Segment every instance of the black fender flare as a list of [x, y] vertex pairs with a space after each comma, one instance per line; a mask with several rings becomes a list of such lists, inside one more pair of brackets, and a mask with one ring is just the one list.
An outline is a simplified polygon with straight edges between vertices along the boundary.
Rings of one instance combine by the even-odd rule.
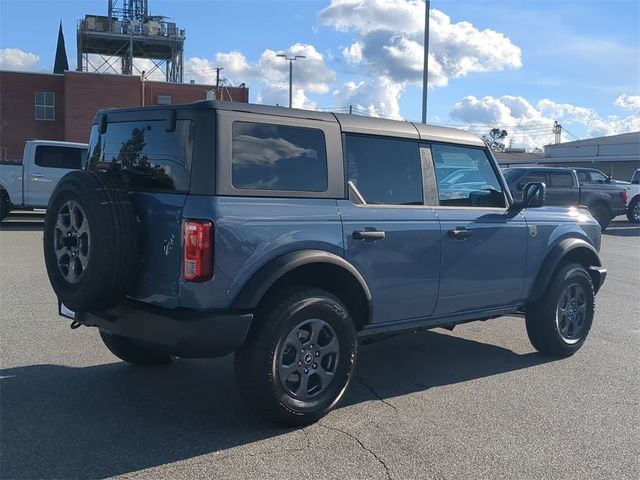
[[529, 296], [529, 301], [535, 301], [542, 297], [551, 281], [554, 272], [558, 266], [566, 256], [572, 252], [577, 253], [579, 249], [587, 260], [587, 269], [593, 281], [595, 292], [597, 292], [604, 281], [606, 271], [601, 268], [602, 264], [597, 250], [589, 243], [586, 240], [578, 238], [565, 238], [554, 245], [544, 260], [539, 270], [533, 287]]
[[232, 304], [232, 308], [240, 310], [251, 310], [257, 307], [262, 298], [275, 283], [286, 274], [302, 266], [312, 264], [330, 264], [341, 268], [356, 279], [363, 291], [369, 306], [369, 317], [372, 310], [372, 297], [369, 287], [360, 272], [345, 259], [335, 254], [320, 250], [299, 250], [284, 254], [268, 262], [259, 269], [242, 288]]

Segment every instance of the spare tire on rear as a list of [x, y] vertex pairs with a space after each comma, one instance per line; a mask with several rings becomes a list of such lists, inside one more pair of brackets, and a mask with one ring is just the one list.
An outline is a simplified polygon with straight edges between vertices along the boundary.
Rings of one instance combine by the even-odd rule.
[[130, 290], [138, 263], [137, 223], [135, 213], [124, 185], [116, 172], [100, 172], [74, 171], [64, 176], [56, 187], [51, 197], [46, 213], [43, 240], [45, 262], [50, 283], [59, 299], [67, 307], [75, 311], [98, 311], [114, 307]]

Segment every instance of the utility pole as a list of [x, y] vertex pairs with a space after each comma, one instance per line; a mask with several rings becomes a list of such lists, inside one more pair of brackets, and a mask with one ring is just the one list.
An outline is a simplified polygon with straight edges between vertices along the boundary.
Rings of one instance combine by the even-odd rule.
[[218, 67], [214, 70], [216, 70], [216, 100], [222, 100], [220, 93], [220, 71], [224, 68], [222, 67]]
[[428, 79], [428, 66], [429, 44], [429, 27], [430, 5], [430, 0], [425, 0], [425, 16], [424, 39], [424, 45], [423, 52], [424, 56], [423, 65], [423, 80], [422, 103], [422, 123], [426, 125], [427, 119], [427, 101]]
[[554, 144], [558, 145], [557, 144], [561, 143], [562, 127], [557, 121], [554, 121], [553, 130], [552, 130], [555, 136], [554, 140]]
[[289, 61], [289, 108], [292, 108], [292, 86], [293, 66], [293, 61], [306, 58], [305, 56], [301, 55], [297, 55], [290, 57], [285, 54], [278, 54], [275, 56], [284, 58]]

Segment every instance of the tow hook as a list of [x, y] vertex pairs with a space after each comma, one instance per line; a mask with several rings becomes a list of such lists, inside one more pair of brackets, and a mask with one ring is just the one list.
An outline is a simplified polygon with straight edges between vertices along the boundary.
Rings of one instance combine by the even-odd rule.
[[71, 322], [70, 327], [72, 329], [76, 329], [82, 325], [81, 323], [75, 320]]

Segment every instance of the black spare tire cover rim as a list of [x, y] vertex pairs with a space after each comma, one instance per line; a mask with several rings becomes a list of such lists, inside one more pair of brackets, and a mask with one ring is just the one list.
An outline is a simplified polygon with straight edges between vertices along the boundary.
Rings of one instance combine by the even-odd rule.
[[77, 202], [70, 200], [62, 205], [58, 212], [54, 233], [54, 249], [57, 260], [58, 271], [67, 282], [74, 284], [82, 279], [88, 267], [91, 239], [89, 222], [83, 209]]

